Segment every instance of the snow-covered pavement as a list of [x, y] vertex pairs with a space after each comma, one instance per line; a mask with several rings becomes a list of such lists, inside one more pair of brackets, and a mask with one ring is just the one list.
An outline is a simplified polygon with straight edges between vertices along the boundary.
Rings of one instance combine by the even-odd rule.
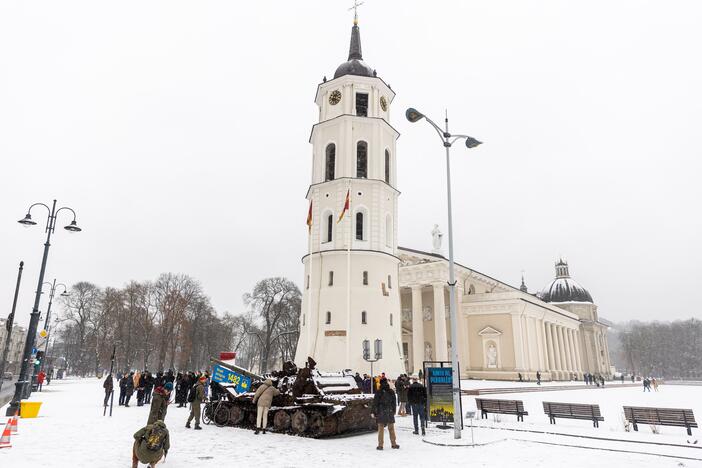
[[[510, 394], [509, 398], [523, 398], [530, 414], [524, 423], [517, 424], [510, 416], [502, 416], [502, 422], [475, 421], [497, 429], [481, 428], [475, 430], [476, 442], [488, 444], [476, 447], [446, 447], [427, 443], [413, 434], [411, 417], [397, 418], [399, 450], [375, 451], [376, 435], [370, 434], [327, 440], [317, 440], [277, 434], [255, 435], [250, 430], [207, 426], [200, 432], [184, 428], [188, 409], [171, 407], [166, 418], [171, 434], [171, 451], [164, 467], [180, 468], [238, 466], [295, 467], [409, 466], [560, 467], [604, 467], [635, 466], [639, 468], [702, 467], [702, 450], [688, 447], [666, 447], [605, 441], [555, 435], [542, 435], [539, 431], [556, 431], [623, 439], [627, 438], [677, 444], [685, 443], [685, 430], [680, 428], [664, 428], [662, 434], [654, 435], [645, 427], [638, 433], [625, 433], [619, 424], [617, 406], [633, 404], [692, 407], [699, 419], [702, 412], [699, 402], [699, 387], [662, 387], [661, 393], [641, 395], [639, 389], [627, 388], [597, 391], [583, 390], [522, 394]], [[106, 468], [131, 466], [132, 434], [146, 423], [148, 407], [115, 407], [113, 417], [102, 417], [102, 394], [101, 381], [95, 379], [52, 381], [41, 393], [34, 393], [31, 399], [44, 402], [38, 419], [19, 420], [20, 434], [12, 438], [12, 449], [0, 449], [0, 467], [95, 467]], [[601, 403], [606, 421], [598, 431], [583, 421], [559, 421], [557, 426], [549, 426], [539, 406], [544, 399], [552, 401], [584, 401]], [[427, 440], [451, 441], [450, 436], [439, 429], [430, 428]], [[674, 455], [680, 458], [620, 452], [616, 450], [626, 450]], [[473, 397], [465, 397], [465, 409], [475, 405]], [[536, 432], [515, 432], [509, 428], [526, 429]], [[594, 450], [570, 446], [599, 447]], [[470, 431], [466, 430], [463, 437], [470, 438]]]

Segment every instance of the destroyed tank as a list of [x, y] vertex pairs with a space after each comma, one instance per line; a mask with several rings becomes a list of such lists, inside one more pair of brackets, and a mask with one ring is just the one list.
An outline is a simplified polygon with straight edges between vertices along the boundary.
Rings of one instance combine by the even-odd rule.
[[376, 429], [376, 423], [371, 414], [372, 395], [362, 393], [352, 375], [343, 372], [335, 373], [324, 373], [315, 369], [316, 362], [309, 357], [306, 366], [300, 369], [292, 362], [286, 362], [281, 371], [275, 371], [265, 376], [255, 374], [230, 362], [212, 359], [214, 363], [252, 379], [251, 392], [237, 394], [232, 387], [222, 386], [226, 392], [220, 403], [212, 407], [212, 420], [219, 426], [227, 425], [251, 429], [255, 428], [257, 408], [253, 401], [255, 391], [266, 379], [270, 379], [280, 392], [273, 400], [268, 417], [269, 430], [277, 432], [316, 438], [333, 437], [358, 432], [366, 432]]

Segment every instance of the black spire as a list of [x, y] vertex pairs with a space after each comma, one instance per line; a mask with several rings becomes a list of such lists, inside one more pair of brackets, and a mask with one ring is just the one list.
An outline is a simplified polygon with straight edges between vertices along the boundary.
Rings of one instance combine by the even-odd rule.
[[362, 60], [362, 55], [360, 34], [360, 30], [357, 24], [354, 24], [352, 28], [351, 36], [349, 53], [348, 60]]

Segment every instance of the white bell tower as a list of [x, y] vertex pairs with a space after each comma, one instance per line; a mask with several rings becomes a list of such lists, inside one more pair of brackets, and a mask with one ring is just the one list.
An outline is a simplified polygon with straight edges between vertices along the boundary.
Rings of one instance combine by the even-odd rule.
[[[308, 355], [314, 358], [320, 370], [333, 371], [348, 369], [361, 373], [370, 371], [370, 365], [362, 358], [362, 344], [364, 340], [382, 339], [384, 356], [373, 366], [377, 373], [384, 372], [392, 379], [405, 371], [402, 348], [400, 297], [398, 279], [397, 234], [396, 143], [399, 134], [390, 124], [390, 109], [395, 93], [362, 59], [360, 30], [354, 18], [348, 60], [338, 67], [332, 80], [326, 80], [318, 86], [315, 101], [319, 109], [319, 122], [313, 126], [309, 143], [313, 144], [311, 182], [306, 197], [310, 204], [308, 252], [303, 259], [305, 274], [300, 322], [301, 331], [294, 362], [303, 367]], [[348, 193], [349, 209], [343, 212]]]

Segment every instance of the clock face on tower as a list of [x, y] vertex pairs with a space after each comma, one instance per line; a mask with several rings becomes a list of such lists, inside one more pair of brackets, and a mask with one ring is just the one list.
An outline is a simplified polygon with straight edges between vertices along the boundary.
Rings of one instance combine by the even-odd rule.
[[381, 108], [383, 111], [387, 111], [387, 101], [385, 97], [383, 95], [380, 99], [380, 104]]
[[339, 103], [341, 100], [342, 96], [340, 91], [339, 90], [335, 90], [330, 94], [329, 98], [329, 102], [331, 105], [335, 105]]

